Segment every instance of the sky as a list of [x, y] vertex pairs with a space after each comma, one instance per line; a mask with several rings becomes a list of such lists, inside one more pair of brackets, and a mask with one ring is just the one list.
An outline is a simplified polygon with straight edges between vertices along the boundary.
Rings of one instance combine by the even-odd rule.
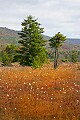
[[45, 35], [53, 37], [57, 32], [60, 32], [66, 36], [68, 38], [80, 38], [80, 0], [0, 0], [0, 27], [4, 27], [15, 30], [21, 30], [22, 27], [21, 24], [24, 20], [25, 19], [27, 19], [27, 16], [31, 15], [39, 19], [37, 20], [40, 24], [41, 22], [41, 27], [43, 27], [45, 32], [44, 33]]

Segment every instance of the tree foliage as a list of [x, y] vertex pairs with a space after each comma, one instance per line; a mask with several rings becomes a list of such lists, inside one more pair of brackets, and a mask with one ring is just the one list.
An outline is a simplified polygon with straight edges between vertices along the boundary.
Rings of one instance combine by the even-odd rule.
[[6, 46], [5, 50], [2, 51], [2, 60], [4, 67], [5, 65], [9, 65], [14, 61], [14, 57], [17, 53], [16, 54], [17, 46], [13, 44], [10, 44]]
[[71, 62], [75, 62], [73, 63], [78, 62], [78, 51], [76, 50], [72, 50], [71, 53], [71, 57], [70, 55], [71, 61]]
[[54, 35], [49, 41], [50, 41], [50, 45], [53, 49], [53, 46], [55, 48], [56, 47], [57, 48], [61, 46], [62, 46], [62, 45], [66, 39], [66, 36], [65, 36], [59, 32], [56, 34], [55, 33], [55, 37]]
[[59, 32], [56, 34], [55, 33], [55, 37], [54, 35], [49, 41], [50, 41], [50, 45], [53, 49], [54, 47], [54, 69], [58, 68], [57, 67], [58, 61], [58, 55], [59, 57], [58, 53], [58, 49], [61, 45], [62, 47], [62, 45], [66, 39], [66, 36], [65, 36]]
[[36, 19], [30, 15], [26, 18], [28, 19], [24, 19], [24, 21], [22, 23], [22, 30], [19, 34], [21, 39], [18, 41], [20, 45], [20, 48], [18, 52], [19, 54], [18, 56], [20, 64], [22, 65], [31, 66], [36, 67], [34, 68], [42, 66], [44, 62], [45, 63], [46, 61], [46, 57], [47, 59], [46, 54], [46, 48], [43, 46], [45, 46], [45, 42], [47, 41], [43, 40], [43, 38], [42, 33], [44, 32], [42, 27], [41, 29], [40, 26], [41, 24], [37, 22], [37, 19]]

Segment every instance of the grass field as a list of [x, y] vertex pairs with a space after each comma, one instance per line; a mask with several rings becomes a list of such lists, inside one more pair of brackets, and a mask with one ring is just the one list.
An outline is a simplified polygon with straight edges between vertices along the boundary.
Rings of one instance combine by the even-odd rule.
[[53, 70], [53, 66], [52, 64], [48, 64], [43, 67], [39, 69], [33, 69], [30, 67], [0, 67], [0, 120], [80, 120], [80, 63], [72, 64], [74, 63], [69, 63], [65, 64], [65, 63], [61, 65], [55, 70]]

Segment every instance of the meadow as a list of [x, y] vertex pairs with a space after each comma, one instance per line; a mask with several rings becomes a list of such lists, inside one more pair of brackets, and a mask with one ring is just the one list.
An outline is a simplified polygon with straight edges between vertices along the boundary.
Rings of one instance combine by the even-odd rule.
[[53, 63], [45, 65], [41, 68], [36, 69], [32, 69], [31, 67], [0, 67], [0, 120], [80, 120], [80, 63], [75, 63], [77, 64], [71, 63], [64, 63], [60, 65], [59, 66], [55, 71], [53, 68]]

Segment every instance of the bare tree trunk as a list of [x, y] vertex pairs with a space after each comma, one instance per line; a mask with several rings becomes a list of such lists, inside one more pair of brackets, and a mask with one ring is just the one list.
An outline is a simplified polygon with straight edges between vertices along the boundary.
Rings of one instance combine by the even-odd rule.
[[54, 69], [56, 69], [58, 65], [58, 49], [59, 48], [55, 47], [54, 58]]

